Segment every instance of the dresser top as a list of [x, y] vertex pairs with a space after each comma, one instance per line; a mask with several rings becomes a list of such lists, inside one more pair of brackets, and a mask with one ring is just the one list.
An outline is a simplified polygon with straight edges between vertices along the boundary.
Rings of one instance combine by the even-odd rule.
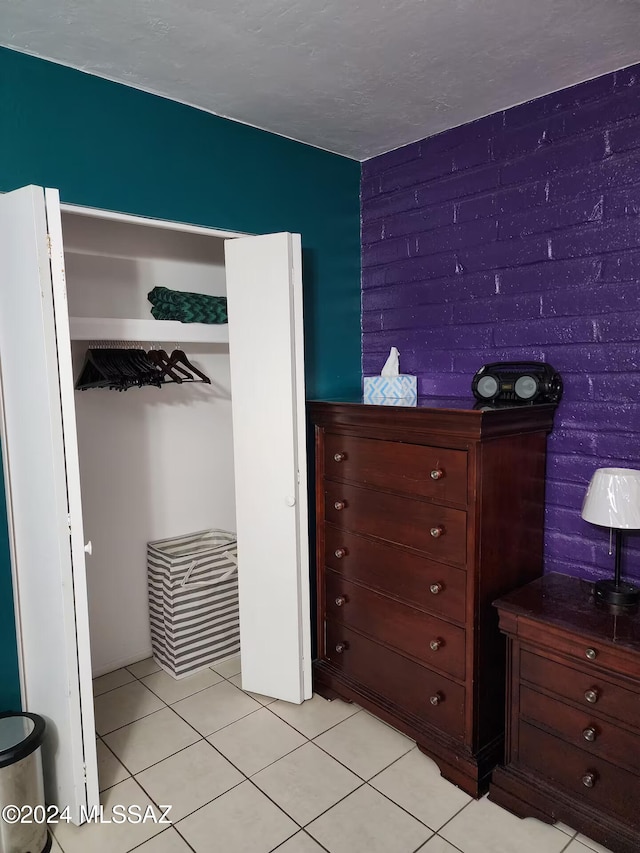
[[556, 405], [520, 405], [474, 408], [474, 400], [466, 398], [419, 397], [415, 405], [396, 405], [397, 401], [391, 399], [388, 404], [375, 404], [365, 403], [362, 397], [329, 400], [311, 400], [307, 403], [312, 421], [320, 426], [339, 427], [374, 427], [404, 429], [417, 432], [431, 431], [474, 438], [482, 438], [523, 432], [542, 431], [550, 432]]
[[567, 629], [575, 633], [600, 639], [605, 639], [620, 646], [640, 651], [640, 612], [626, 612], [614, 613], [596, 604], [593, 598], [593, 582], [557, 573], [550, 573], [504, 596], [495, 603], [500, 610], [537, 621]]
[[312, 403], [321, 403], [340, 404], [357, 406], [361, 405], [376, 408], [401, 408], [406, 410], [415, 409], [433, 409], [474, 412], [493, 411], [508, 409], [533, 408], [514, 403], [503, 403], [495, 406], [488, 403], [482, 404], [472, 396], [462, 397], [420, 396], [410, 402], [405, 398], [381, 398], [375, 403], [365, 400], [362, 395], [348, 395], [350, 396], [326, 398], [308, 401]]

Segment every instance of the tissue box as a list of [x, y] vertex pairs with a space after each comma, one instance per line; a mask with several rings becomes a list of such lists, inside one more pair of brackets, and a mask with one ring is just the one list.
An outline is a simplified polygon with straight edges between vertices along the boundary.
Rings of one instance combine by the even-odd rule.
[[412, 375], [401, 374], [394, 377], [376, 376], [364, 378], [364, 398], [367, 402], [372, 401], [376, 398], [417, 398], [417, 377]]
[[417, 397], [390, 398], [388, 397], [368, 397], [363, 399], [363, 404], [371, 405], [405, 407], [417, 407]]

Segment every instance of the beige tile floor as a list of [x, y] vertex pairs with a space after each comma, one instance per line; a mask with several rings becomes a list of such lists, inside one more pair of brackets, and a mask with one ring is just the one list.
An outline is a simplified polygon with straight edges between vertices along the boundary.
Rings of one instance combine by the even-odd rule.
[[138, 823], [87, 824], [81, 828], [59, 824], [55, 829], [56, 853], [225, 853], [516, 853], [609, 853], [603, 847], [563, 825], [550, 826], [532, 819], [520, 820], [484, 798], [476, 802], [441, 777], [435, 763], [419, 752], [412, 741], [356, 706], [315, 696], [300, 707], [243, 691], [238, 658], [176, 682], [149, 659], [94, 680], [101, 796], [106, 817], [115, 805], [147, 807], [159, 818], [161, 806], [171, 805], [170, 826], [148, 820]]

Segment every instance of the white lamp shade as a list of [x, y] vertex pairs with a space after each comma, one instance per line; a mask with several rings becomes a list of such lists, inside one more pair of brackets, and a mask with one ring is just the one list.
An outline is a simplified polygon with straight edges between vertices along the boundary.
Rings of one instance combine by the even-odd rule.
[[640, 471], [626, 468], [602, 468], [595, 471], [589, 484], [582, 508], [582, 517], [587, 521], [594, 524], [619, 529], [640, 529]]

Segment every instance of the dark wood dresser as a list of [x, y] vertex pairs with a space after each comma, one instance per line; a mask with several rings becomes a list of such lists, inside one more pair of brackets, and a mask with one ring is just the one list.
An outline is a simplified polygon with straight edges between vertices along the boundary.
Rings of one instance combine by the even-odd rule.
[[460, 401], [429, 400], [427, 405], [411, 408], [318, 401], [308, 404], [316, 441], [317, 576], [317, 659], [314, 664], [314, 689], [322, 695], [353, 700], [416, 740], [420, 748], [437, 762], [443, 775], [474, 796], [486, 790], [491, 769], [503, 757], [505, 645], [492, 602], [500, 595], [541, 575], [542, 563], [546, 437], [552, 426], [554, 406], [479, 411]]
[[504, 766], [495, 769], [489, 799], [522, 817], [532, 816], [548, 822], [562, 821], [618, 853], [636, 853], [640, 848], [640, 615], [613, 614], [595, 606], [591, 583], [560, 574], [550, 574], [498, 601], [501, 628], [508, 637], [507, 741]]

